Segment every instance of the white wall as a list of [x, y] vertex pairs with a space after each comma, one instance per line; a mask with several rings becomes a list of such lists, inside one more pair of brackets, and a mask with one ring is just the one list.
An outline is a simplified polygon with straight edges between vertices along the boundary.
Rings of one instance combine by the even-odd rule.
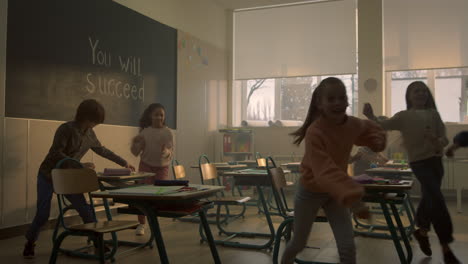
[[136, 11], [162, 23], [193, 35], [205, 42], [216, 47], [225, 50], [227, 45], [226, 43], [227, 37], [231, 33], [226, 31], [227, 20], [226, 19], [226, 13], [222, 7], [218, 5], [216, 1], [212, 0], [123, 0], [113, 0]]
[[[179, 32], [179, 39], [183, 38], [201, 48], [208, 62], [204, 64], [191, 53], [192, 49], [178, 49], [178, 88], [177, 99], [178, 103], [176, 141], [176, 156], [182, 164], [189, 166], [196, 163], [199, 155], [203, 153], [214, 156], [215, 144], [213, 135], [220, 126], [225, 126], [227, 122], [227, 74], [228, 56], [226, 45], [226, 36], [230, 35], [227, 22], [227, 12], [216, 4], [213, 0], [188, 1], [178, 0], [154, 0], [122, 1], [118, 2], [154, 19], [184, 32]], [[31, 222], [35, 212], [37, 171], [51, 144], [55, 130], [62, 122], [57, 121], [4, 118], [4, 105], [7, 16], [7, 0], [0, 0], [0, 133], [3, 139], [0, 144], [0, 178], [0, 228], [25, 224]], [[94, 129], [103, 144], [136, 166], [138, 165], [138, 158], [133, 157], [129, 150], [130, 140], [139, 130], [135, 127], [100, 125]], [[90, 152], [82, 160], [95, 162], [98, 170], [108, 167], [118, 166]], [[187, 168], [191, 181], [199, 181], [198, 172]], [[53, 200], [51, 217], [57, 216], [56, 204]], [[191, 55], [193, 60], [187, 61]]]
[[255, 152], [259, 152], [263, 157], [271, 156], [277, 159], [279, 163], [282, 160], [292, 160], [294, 155], [297, 162], [301, 160], [299, 157], [302, 157], [304, 153], [304, 142], [299, 146], [293, 145], [293, 137], [289, 135], [291, 133], [297, 130], [297, 127], [256, 127], [252, 128], [254, 135], [254, 148]]

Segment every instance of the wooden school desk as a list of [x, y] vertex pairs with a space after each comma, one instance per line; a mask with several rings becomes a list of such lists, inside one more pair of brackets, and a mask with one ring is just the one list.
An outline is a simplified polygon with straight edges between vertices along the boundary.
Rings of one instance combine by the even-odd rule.
[[407, 169], [393, 168], [378, 167], [378, 168], [367, 169], [365, 173], [371, 176], [379, 176], [384, 178], [386, 177], [390, 178], [402, 179], [407, 178], [411, 178], [413, 174], [411, 169]]
[[236, 161], [236, 163], [241, 165], [245, 165], [249, 168], [256, 168], [257, 166], [257, 161], [255, 160], [245, 160], [241, 161]]
[[[231, 164], [223, 162], [221, 163], [211, 163], [214, 164], [218, 172], [218, 176], [228, 176], [224, 173], [226, 172], [243, 169], [247, 169], [247, 165], [243, 164]], [[232, 196], [235, 196], [235, 186], [234, 182], [231, 181], [230, 186], [231, 184], [231, 190]], [[193, 169], [200, 169], [200, 165], [194, 165], [190, 167]], [[243, 196], [242, 191], [238, 189], [240, 197], [241, 196]], [[225, 180], [223, 180], [222, 185], [226, 184]], [[228, 178], [226, 181], [229, 180]], [[242, 216], [244, 213], [243, 211]]]
[[293, 178], [291, 179], [290, 177], [289, 181], [295, 184], [300, 176], [300, 168], [301, 162], [288, 162], [290, 163], [285, 163], [281, 164], [281, 167], [288, 170], [293, 174]]
[[[129, 175], [115, 176], [104, 176], [102, 172], [97, 172], [98, 177], [100, 189], [102, 191], [128, 187], [135, 185], [137, 180], [141, 180], [150, 177], [155, 176], [155, 173], [145, 172], [133, 172]], [[117, 241], [118, 245], [121, 245], [133, 247], [133, 249], [127, 250], [120, 253], [125, 253], [132, 250], [149, 246], [151, 247], [155, 236], [151, 235], [147, 242], [143, 243], [131, 241], [125, 241], [117, 239], [117, 234], [113, 233], [112, 238]], [[110, 222], [112, 220], [112, 216], [108, 200], [103, 198], [103, 202], [107, 218]], [[105, 242], [109, 243], [112, 241], [107, 241]]]
[[288, 162], [290, 163], [285, 163], [281, 164], [281, 167], [283, 167], [290, 170], [290, 171], [294, 173], [298, 173], [300, 168], [301, 162]]
[[[197, 200], [211, 196], [218, 192], [222, 191], [225, 187], [217, 186], [190, 184], [189, 186], [198, 189], [193, 191], [180, 192], [176, 190], [172, 191], [168, 188], [157, 186], [148, 185], [126, 188], [102, 191], [91, 193], [92, 197], [101, 198], [112, 199], [116, 202], [128, 204], [130, 206], [137, 209], [147, 216], [149, 224], [152, 234], [155, 238], [161, 263], [165, 264], [169, 262], [159, 224], [158, 217], [175, 217], [171, 215], [166, 215], [164, 209], [153, 209], [157, 206], [171, 207], [176, 211], [178, 207], [199, 201]], [[206, 216], [205, 212], [202, 208], [198, 213], [209, 244], [214, 263], [221, 263]], [[166, 186], [170, 188], [175, 186]]]
[[108, 186], [102, 185], [100, 190], [109, 189], [115, 187], [119, 187], [132, 186], [130, 185], [134, 183], [134, 181], [141, 180], [145, 178], [155, 176], [155, 174], [154, 173], [146, 172], [133, 172], [129, 175], [117, 176], [104, 176], [103, 173], [98, 172], [97, 174], [99, 182], [102, 184], [102, 183], [106, 183], [111, 186]]
[[[405, 181], [400, 181], [401, 184], [396, 185], [388, 184], [363, 184], [366, 192], [363, 201], [367, 203], [377, 203], [381, 206], [386, 222], [386, 228], [390, 234], [389, 238], [393, 240], [396, 251], [402, 264], [407, 264], [411, 263], [412, 257], [412, 249], [409, 240], [409, 235], [411, 237], [412, 227], [405, 227], [401, 220], [399, 211], [396, 205], [404, 205], [408, 197], [407, 192], [413, 187], [413, 180], [407, 180]], [[402, 241], [406, 250], [406, 257], [401, 242]], [[407, 217], [412, 217], [411, 212], [409, 212]], [[358, 234], [365, 234], [363, 233], [355, 232]], [[396, 227], [393, 221], [394, 221], [396, 222]]]

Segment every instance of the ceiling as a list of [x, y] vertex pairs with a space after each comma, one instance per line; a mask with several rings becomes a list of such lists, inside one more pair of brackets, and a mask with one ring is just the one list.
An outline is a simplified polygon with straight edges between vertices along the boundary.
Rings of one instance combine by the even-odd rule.
[[[309, 0], [215, 0], [216, 2], [222, 6], [227, 9], [234, 9], [232, 10], [239, 9], [248, 8], [259, 7], [276, 5], [287, 4], [304, 2], [313, 1]], [[317, 1], [319, 0], [314, 0]]]

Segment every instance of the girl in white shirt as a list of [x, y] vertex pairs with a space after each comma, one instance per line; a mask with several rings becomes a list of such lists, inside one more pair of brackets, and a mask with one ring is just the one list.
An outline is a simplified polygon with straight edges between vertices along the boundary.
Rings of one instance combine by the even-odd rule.
[[[174, 139], [172, 131], [165, 124], [165, 109], [163, 105], [158, 103], [153, 103], [146, 108], [140, 120], [140, 133], [132, 140], [131, 151], [135, 156], [140, 156], [139, 171], [155, 173], [155, 176], [146, 178], [141, 183], [149, 184], [153, 184], [155, 180], [168, 180], [169, 165], [173, 156], [174, 146]], [[139, 215], [138, 219], [140, 223], [136, 230], [136, 235], [144, 235], [144, 227], [146, 220], [144, 215]]]
[[453, 242], [453, 225], [441, 189], [441, 184], [444, 173], [442, 162], [443, 149], [448, 143], [445, 126], [441, 119], [436, 107], [433, 97], [427, 85], [420, 81], [415, 81], [408, 86], [406, 93], [407, 110], [399, 112], [387, 120], [377, 120], [369, 103], [365, 104], [363, 112], [368, 118], [377, 122], [386, 130], [397, 130], [401, 132], [405, 148], [408, 154], [409, 164], [415, 176], [421, 184], [422, 196], [416, 214], [416, 222], [419, 228], [413, 234], [424, 254], [431, 257], [432, 253], [427, 232], [432, 224], [441, 244], [445, 263], [460, 263], [449, 247], [449, 243]]

